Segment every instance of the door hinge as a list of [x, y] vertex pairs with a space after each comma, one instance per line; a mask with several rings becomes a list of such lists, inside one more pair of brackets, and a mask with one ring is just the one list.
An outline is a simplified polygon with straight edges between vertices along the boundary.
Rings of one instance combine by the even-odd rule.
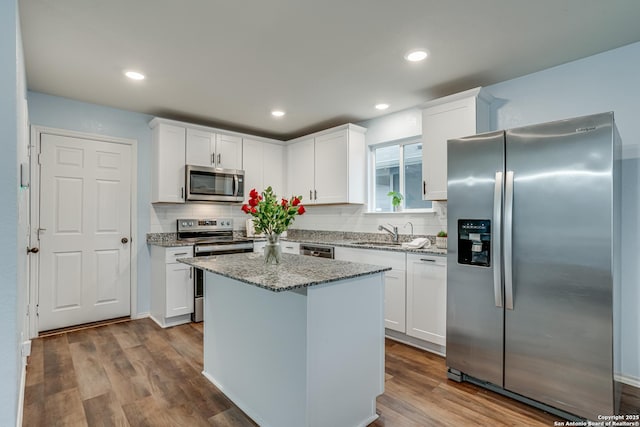
[[37, 304], [36, 307], [36, 316], [39, 317], [39, 304]]

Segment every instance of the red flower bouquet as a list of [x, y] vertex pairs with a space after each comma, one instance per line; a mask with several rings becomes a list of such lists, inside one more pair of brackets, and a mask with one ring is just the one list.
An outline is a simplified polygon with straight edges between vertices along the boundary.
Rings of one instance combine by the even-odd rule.
[[293, 222], [296, 215], [301, 215], [305, 213], [305, 209], [301, 202], [303, 196], [295, 196], [288, 200], [283, 198], [279, 202], [270, 185], [260, 194], [255, 189], [251, 189], [249, 202], [243, 205], [241, 209], [246, 213], [253, 216], [254, 229], [257, 234], [264, 233], [268, 235], [278, 235], [285, 231]]

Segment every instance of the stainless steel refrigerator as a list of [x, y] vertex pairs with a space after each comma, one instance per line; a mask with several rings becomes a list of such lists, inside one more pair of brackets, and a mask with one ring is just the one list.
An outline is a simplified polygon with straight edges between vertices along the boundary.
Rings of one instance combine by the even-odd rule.
[[614, 389], [614, 301], [618, 295], [619, 278], [620, 190], [620, 143], [612, 112], [468, 137], [448, 141], [448, 240], [446, 360], [449, 378], [474, 382], [537, 405], [542, 404], [579, 417], [596, 420], [598, 415], [610, 415], [616, 412], [617, 394]]

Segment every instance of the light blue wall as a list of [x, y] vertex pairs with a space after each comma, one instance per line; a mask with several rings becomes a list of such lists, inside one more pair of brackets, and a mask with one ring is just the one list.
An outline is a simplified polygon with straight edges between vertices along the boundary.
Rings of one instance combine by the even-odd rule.
[[98, 105], [80, 102], [68, 99], [35, 92], [28, 92], [29, 112], [31, 124], [95, 134], [133, 139], [137, 140], [138, 153], [137, 172], [138, 185], [137, 190], [138, 199], [137, 206], [137, 224], [138, 230], [136, 259], [138, 271], [137, 275], [138, 281], [137, 305], [138, 313], [147, 313], [150, 309], [150, 259], [149, 250], [146, 244], [146, 235], [149, 231], [151, 182], [151, 131], [148, 126], [152, 116]]
[[638, 225], [640, 218], [640, 165], [640, 42], [512, 80], [487, 87], [487, 91], [497, 98], [492, 118], [494, 130], [502, 129], [614, 110], [616, 123], [623, 142], [622, 178], [623, 182], [622, 221], [623, 232], [622, 243], [622, 342], [621, 373], [640, 381], [640, 264], [638, 260], [640, 256], [640, 231]]
[[16, 48], [17, 4], [15, 0], [0, 2], [0, 121], [2, 152], [0, 159], [0, 192], [2, 199], [0, 206], [0, 274], [0, 341], [1, 345], [0, 353], [0, 426], [16, 425], [17, 406], [20, 383], [21, 361], [19, 350], [15, 344], [18, 333], [17, 314], [17, 202], [18, 198], [17, 145], [17, 70], [16, 66], [17, 52]]

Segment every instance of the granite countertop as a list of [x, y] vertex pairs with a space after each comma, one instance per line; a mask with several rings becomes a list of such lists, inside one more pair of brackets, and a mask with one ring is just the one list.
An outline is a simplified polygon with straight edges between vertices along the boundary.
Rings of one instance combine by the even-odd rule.
[[[401, 245], [388, 245], [388, 240], [378, 242], [374, 239], [379, 239], [379, 234], [373, 233], [363, 234], [362, 237], [354, 238], [343, 238], [344, 233], [310, 232], [306, 232], [302, 235], [298, 231], [297, 235], [280, 239], [284, 241], [303, 243], [325, 244], [325, 245], [363, 249], [381, 250], [395, 252], [426, 254], [440, 256], [447, 256], [447, 249], [438, 249], [433, 243], [430, 248], [414, 249], [408, 248]], [[155, 246], [168, 247], [189, 246], [193, 243], [185, 243], [185, 240], [177, 240], [177, 233], [151, 233], [147, 235], [147, 243]], [[267, 239], [262, 237], [255, 237], [253, 241], [263, 241]], [[238, 235], [238, 238], [248, 239], [246, 237]], [[364, 244], [358, 242], [368, 242]]]
[[380, 250], [396, 252], [429, 254], [434, 255], [447, 256], [447, 249], [442, 249], [436, 248], [434, 244], [431, 247], [427, 248], [416, 249], [408, 248], [402, 245], [390, 245], [384, 244], [386, 242], [381, 242], [382, 244], [375, 244], [378, 242], [367, 242], [366, 244], [358, 243], [359, 241], [346, 240], [328, 241], [309, 239], [282, 239], [286, 241], [293, 241], [301, 243], [310, 243], [323, 244], [333, 246], [347, 247], [351, 248], [364, 249]]
[[266, 265], [263, 256], [258, 253], [241, 253], [236, 254], [191, 258], [183, 258], [178, 261], [200, 269], [212, 272], [220, 275], [275, 292], [285, 291], [348, 279], [388, 271], [392, 268], [365, 264], [288, 254], [282, 254], [282, 262], [278, 265]]

